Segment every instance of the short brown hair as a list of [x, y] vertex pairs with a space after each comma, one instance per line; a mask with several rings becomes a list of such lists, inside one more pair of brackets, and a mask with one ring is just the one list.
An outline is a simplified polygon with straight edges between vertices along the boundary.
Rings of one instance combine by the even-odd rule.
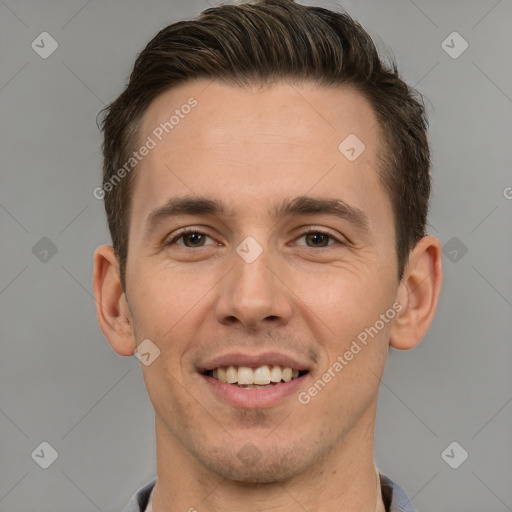
[[[428, 125], [421, 96], [401, 79], [394, 62], [387, 65], [380, 59], [376, 47], [367, 32], [346, 13], [297, 4], [292, 0], [258, 0], [206, 9], [196, 19], [176, 22], [161, 30], [147, 45], [137, 58], [127, 86], [120, 96], [104, 109], [106, 114], [102, 126], [104, 133], [103, 153], [104, 157], [103, 188], [129, 158], [137, 141], [139, 122], [149, 105], [160, 93], [188, 80], [196, 78], [218, 79], [241, 87], [283, 81], [291, 83], [307, 82], [327, 86], [351, 86], [363, 95], [372, 107], [378, 121], [383, 145], [379, 175], [393, 206], [399, 276], [401, 280], [409, 252], [425, 234], [430, 190], [430, 154], [426, 131]], [[104, 195], [107, 218], [114, 248], [120, 265], [121, 280], [124, 291], [133, 175], [132, 171]]]

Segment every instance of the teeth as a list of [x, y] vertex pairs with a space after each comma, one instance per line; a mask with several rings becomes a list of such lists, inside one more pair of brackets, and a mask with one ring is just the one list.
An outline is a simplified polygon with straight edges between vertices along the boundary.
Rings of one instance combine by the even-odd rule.
[[253, 372], [253, 384], [264, 385], [270, 384], [271, 380], [270, 375], [270, 370], [268, 366], [269, 365], [265, 365], [255, 369]]
[[238, 378], [238, 373], [237, 369], [233, 366], [232, 365], [226, 368], [226, 382], [232, 384], [237, 382]]
[[250, 387], [254, 387], [271, 385], [271, 383], [288, 382], [299, 377], [299, 370], [293, 370], [289, 367], [281, 367], [277, 365], [271, 366], [267, 365], [263, 365], [257, 368], [252, 368], [243, 366], [237, 367], [230, 365], [231, 366], [215, 368], [212, 372], [212, 377], [224, 383], [236, 384]]
[[[216, 369], [217, 372], [217, 379], [222, 382], [227, 382], [226, 371], [227, 370], [223, 367], [220, 367]], [[215, 371], [214, 369], [213, 378], [216, 378], [215, 375]]]
[[245, 367], [241, 366], [238, 370], [238, 384], [245, 384], [249, 385], [254, 384], [254, 375], [252, 369], [248, 367]]
[[270, 374], [270, 380], [275, 383], [280, 382], [282, 378], [282, 371], [280, 366], [273, 366], [271, 371]]

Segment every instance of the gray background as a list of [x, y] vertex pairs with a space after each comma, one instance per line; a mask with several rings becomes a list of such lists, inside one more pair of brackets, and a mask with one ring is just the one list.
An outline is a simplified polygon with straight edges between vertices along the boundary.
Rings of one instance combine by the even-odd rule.
[[[0, 288], [1, 324], [0, 387], [0, 512], [121, 511], [135, 490], [155, 476], [153, 414], [136, 357], [119, 357], [109, 346], [97, 324], [91, 283], [93, 250], [109, 240], [102, 202], [93, 197], [92, 190], [100, 184], [100, 136], [94, 120], [98, 111], [122, 91], [136, 55], [161, 27], [209, 7], [206, 1], [65, 0], [42, 1], [0, 0], [0, 148], [1, 160], [0, 219], [2, 232]], [[376, 461], [380, 469], [404, 486], [419, 511], [456, 512], [500, 512], [512, 509], [512, 393], [511, 354], [512, 262], [511, 221], [512, 206], [511, 143], [512, 78], [510, 73], [512, 1], [349, 0], [341, 4], [374, 36], [380, 48], [394, 53], [404, 78], [429, 98], [434, 186], [429, 230], [444, 244], [444, 286], [435, 324], [418, 348], [407, 352], [391, 350], [381, 387], [376, 436]], [[30, 46], [42, 31], [48, 31], [60, 46], [48, 59], [42, 59]], [[452, 441], [457, 441], [470, 455], [458, 469], [452, 469], [440, 455]], [[45, 440], [58, 452], [58, 459], [45, 471], [30, 455]], [[455, 30], [470, 44], [468, 50], [453, 59], [440, 44]], [[47, 247], [49, 238], [58, 252], [41, 253]], [[454, 51], [460, 49], [461, 40], [448, 40]], [[336, 9], [335, 2], [309, 2]], [[459, 447], [449, 454], [455, 462], [461, 453]]]

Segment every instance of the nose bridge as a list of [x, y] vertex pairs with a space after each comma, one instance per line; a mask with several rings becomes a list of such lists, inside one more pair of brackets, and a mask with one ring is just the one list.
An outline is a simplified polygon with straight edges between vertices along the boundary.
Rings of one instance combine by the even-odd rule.
[[247, 237], [236, 249], [233, 254], [232, 271], [227, 275], [222, 288], [217, 310], [218, 319], [222, 322], [237, 320], [248, 327], [255, 328], [259, 323], [269, 319], [286, 321], [291, 310], [285, 287], [280, 282], [271, 268], [276, 266], [276, 258], [273, 257], [271, 249], [258, 243], [253, 237]]

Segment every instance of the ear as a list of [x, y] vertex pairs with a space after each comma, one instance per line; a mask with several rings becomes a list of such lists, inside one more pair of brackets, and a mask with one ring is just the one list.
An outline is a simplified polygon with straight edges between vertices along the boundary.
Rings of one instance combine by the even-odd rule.
[[442, 283], [442, 250], [439, 241], [434, 236], [426, 236], [420, 239], [409, 255], [408, 261], [397, 294], [397, 300], [403, 307], [395, 319], [391, 332], [389, 343], [391, 347], [402, 350], [410, 349], [418, 345], [426, 333], [432, 322], [436, 310]]
[[118, 262], [113, 247], [109, 245], [102, 245], [95, 250], [94, 257], [94, 263], [93, 284], [98, 322], [105, 336], [114, 350], [121, 355], [130, 356], [134, 354], [136, 344], [131, 314], [121, 285]]

